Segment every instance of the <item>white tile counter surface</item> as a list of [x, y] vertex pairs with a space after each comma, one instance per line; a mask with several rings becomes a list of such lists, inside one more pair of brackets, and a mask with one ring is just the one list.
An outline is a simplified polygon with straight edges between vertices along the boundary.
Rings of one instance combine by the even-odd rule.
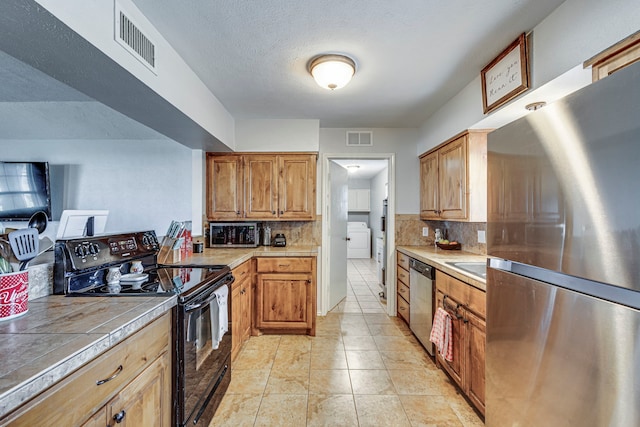
[[259, 246], [254, 248], [205, 248], [204, 253], [195, 254], [179, 263], [185, 264], [204, 265], [208, 264], [213, 265], [227, 265], [232, 269], [255, 256], [256, 257], [318, 257], [318, 246], [299, 246], [269, 247]]
[[399, 246], [395, 249], [401, 253], [430, 265], [443, 272], [475, 287], [486, 292], [486, 281], [478, 277], [445, 263], [448, 262], [487, 262], [487, 256], [458, 250], [444, 250], [430, 246]]
[[67, 297], [59, 295], [52, 295], [29, 301], [29, 311], [22, 316], [0, 322], [0, 417], [10, 412], [97, 356], [171, 309], [176, 303], [176, 296], [146, 297]]

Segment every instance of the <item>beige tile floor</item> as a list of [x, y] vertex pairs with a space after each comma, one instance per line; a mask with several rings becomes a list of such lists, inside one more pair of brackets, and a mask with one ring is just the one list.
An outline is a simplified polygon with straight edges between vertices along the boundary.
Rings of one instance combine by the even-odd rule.
[[268, 335], [250, 338], [233, 365], [231, 384], [210, 426], [479, 426], [483, 426], [483, 422], [456, 390], [446, 375], [436, 367], [404, 323], [385, 314], [384, 302], [380, 302], [374, 260], [349, 260], [348, 271], [349, 288], [346, 299], [324, 317], [317, 317], [316, 337]]

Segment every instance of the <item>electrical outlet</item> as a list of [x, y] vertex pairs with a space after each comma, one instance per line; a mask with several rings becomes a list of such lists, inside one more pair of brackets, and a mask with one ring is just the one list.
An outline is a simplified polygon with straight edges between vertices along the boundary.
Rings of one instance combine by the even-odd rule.
[[428, 237], [428, 231], [429, 231], [428, 227], [423, 227], [422, 230], [422, 236], [424, 237]]
[[478, 230], [478, 243], [486, 243], [486, 234], [485, 230]]

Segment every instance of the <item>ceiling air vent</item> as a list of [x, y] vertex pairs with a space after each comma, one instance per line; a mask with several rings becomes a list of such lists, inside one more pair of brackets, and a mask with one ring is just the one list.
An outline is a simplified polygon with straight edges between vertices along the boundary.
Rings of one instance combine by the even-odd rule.
[[373, 139], [371, 131], [357, 131], [359, 132], [351, 131], [347, 131], [346, 136], [346, 146], [373, 146]]
[[148, 38], [125, 12], [117, 2], [115, 5], [115, 40], [155, 74], [156, 72], [156, 59], [155, 44]]

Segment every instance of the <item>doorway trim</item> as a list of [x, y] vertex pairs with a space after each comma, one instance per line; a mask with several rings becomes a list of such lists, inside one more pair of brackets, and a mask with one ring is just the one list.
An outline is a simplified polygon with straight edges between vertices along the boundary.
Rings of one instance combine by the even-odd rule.
[[329, 193], [329, 162], [333, 160], [349, 159], [382, 160], [388, 160], [387, 180], [388, 184], [387, 230], [386, 255], [386, 267], [385, 276], [387, 289], [387, 315], [396, 316], [395, 243], [395, 163], [395, 153], [322, 153], [322, 194], [321, 201], [322, 223], [321, 258], [321, 284], [320, 288], [321, 304], [318, 304], [318, 315], [325, 316], [329, 310], [328, 303], [329, 285], [328, 280], [329, 266], [329, 205], [328, 201]]

